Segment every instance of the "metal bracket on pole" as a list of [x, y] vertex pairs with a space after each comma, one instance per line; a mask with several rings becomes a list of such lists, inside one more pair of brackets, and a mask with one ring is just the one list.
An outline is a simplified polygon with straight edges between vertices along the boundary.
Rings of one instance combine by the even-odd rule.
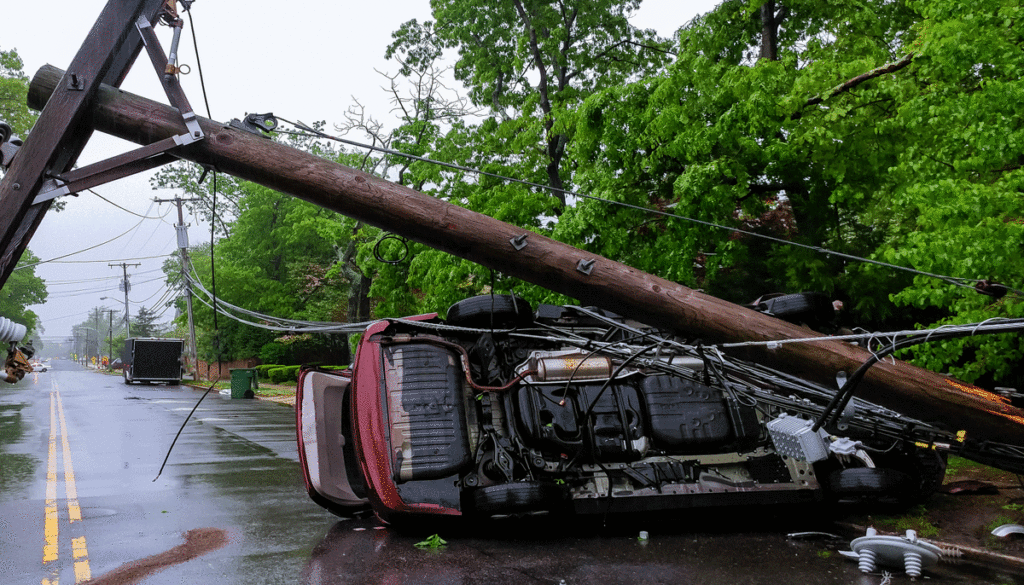
[[[177, 80], [176, 52], [182, 23], [175, 13], [169, 13], [166, 3], [159, 17], [175, 29], [170, 61], [163, 54], [162, 48], [149, 20], [144, 14], [136, 20], [136, 26], [171, 105], [180, 112], [188, 132], [171, 137], [106, 160], [56, 176], [45, 182], [32, 203], [37, 204], [65, 195], [76, 194], [80, 191], [148, 170], [176, 160], [166, 151], [201, 140], [205, 137], [197, 118]], [[77, 76], [69, 75], [71, 84]]]
[[[200, 140], [205, 137], [195, 114], [174, 74], [168, 71], [177, 72], [177, 64], [170, 63], [164, 54], [162, 48], [149, 20], [143, 15], [136, 20], [136, 25], [141, 35], [143, 43], [160, 79], [162, 85], [171, 105], [180, 112], [193, 141]], [[176, 29], [175, 44], [180, 33], [181, 21], [175, 17], [171, 24]], [[176, 61], [176, 46], [171, 52]]]

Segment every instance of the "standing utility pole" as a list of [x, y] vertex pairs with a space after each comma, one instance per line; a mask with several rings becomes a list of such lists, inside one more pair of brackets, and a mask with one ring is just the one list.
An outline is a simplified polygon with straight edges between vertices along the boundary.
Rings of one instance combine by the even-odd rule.
[[109, 347], [108, 364], [108, 370], [110, 365], [112, 365], [113, 359], [113, 352], [114, 350], [112, 342], [112, 319], [113, 313], [117, 311], [109, 308], [104, 310], [108, 315], [108, 343]]
[[178, 214], [178, 222], [175, 226], [179, 251], [181, 259], [181, 275], [185, 285], [189, 339], [188, 354], [191, 360], [191, 366], [194, 372], [198, 369], [197, 352], [192, 301], [192, 288], [188, 273], [190, 262], [188, 251], [189, 245], [187, 227], [184, 223], [182, 206], [184, 202], [201, 201], [197, 198], [187, 199], [176, 197], [172, 199], [153, 199], [156, 203], [171, 202], [176, 203]]
[[129, 278], [127, 272], [127, 267], [130, 266], [137, 267], [142, 265], [138, 263], [133, 264], [123, 263], [118, 264], [108, 264], [108, 266], [113, 267], [120, 266], [123, 270], [123, 279], [119, 286], [119, 289], [124, 291], [125, 321], [126, 337], [130, 337], [129, 301], [128, 296], [130, 285]]

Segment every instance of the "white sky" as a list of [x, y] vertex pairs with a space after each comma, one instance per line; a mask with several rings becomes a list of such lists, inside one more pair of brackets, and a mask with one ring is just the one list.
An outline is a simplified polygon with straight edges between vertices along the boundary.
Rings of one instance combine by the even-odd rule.
[[[398, 67], [382, 57], [394, 31], [408, 19], [430, 20], [429, 0], [341, 1], [197, 0], [191, 10], [212, 118], [224, 122], [251, 112], [268, 113], [309, 123], [326, 119], [329, 131], [356, 98], [390, 127], [390, 104], [381, 88], [385, 81], [376, 71], [394, 72]], [[100, 195], [140, 215], [165, 218], [142, 220], [88, 193], [66, 199], [66, 210], [48, 213], [28, 248], [44, 260], [76, 252], [129, 232], [109, 243], [65, 259], [77, 263], [49, 263], [38, 266], [35, 272], [47, 282], [49, 297], [45, 304], [31, 307], [42, 319], [45, 340], [69, 337], [72, 326], [84, 320], [92, 307], [103, 306], [123, 310], [124, 297], [117, 287], [123, 270], [107, 264], [125, 262], [142, 264], [129, 269], [132, 287], [129, 299], [133, 317], [142, 306], [160, 311], [154, 304], [163, 297], [162, 258], [176, 252], [175, 233], [176, 210], [172, 204], [155, 205], [152, 198], [174, 198], [174, 191], [152, 191], [145, 176], [139, 175], [93, 189]], [[102, 0], [9, 1], [4, 5], [0, 50], [17, 49], [30, 78], [44, 63], [67, 68], [106, 1]], [[667, 37], [697, 14], [713, 9], [718, 0], [645, 0], [632, 22]], [[122, 86], [124, 90], [167, 103], [151, 65], [143, 52]], [[180, 62], [192, 66], [192, 74], [181, 77], [184, 90], [197, 114], [206, 114], [187, 17], [180, 50]], [[137, 146], [96, 133], [79, 160], [79, 165], [100, 161]], [[193, 245], [209, 239], [208, 228], [186, 216]], [[169, 28], [156, 27], [165, 51], [170, 45]], [[169, 310], [162, 320], [174, 317]]]

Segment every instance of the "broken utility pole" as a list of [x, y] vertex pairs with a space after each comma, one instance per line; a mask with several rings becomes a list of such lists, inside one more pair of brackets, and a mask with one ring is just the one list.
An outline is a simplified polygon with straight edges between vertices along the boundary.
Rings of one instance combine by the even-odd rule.
[[[300, 198], [452, 254], [592, 304], [711, 343], [807, 338], [808, 330], [699, 292], [387, 181], [210, 120], [197, 119], [206, 139], [173, 149], [171, 154]], [[1024, 412], [995, 394], [901, 362], [876, 364], [868, 373], [858, 394], [906, 414], [955, 430], [966, 430], [969, 439], [991, 439], [1024, 446]], [[176, 109], [109, 87], [100, 88], [88, 111], [92, 128], [138, 144], [152, 144], [184, 133], [182, 114]], [[851, 373], [873, 355], [858, 347], [835, 341], [748, 347], [740, 356], [833, 387], [837, 372]], [[62, 85], [63, 72], [47, 65], [38, 72], [30, 85], [29, 106], [38, 109], [67, 90]]]

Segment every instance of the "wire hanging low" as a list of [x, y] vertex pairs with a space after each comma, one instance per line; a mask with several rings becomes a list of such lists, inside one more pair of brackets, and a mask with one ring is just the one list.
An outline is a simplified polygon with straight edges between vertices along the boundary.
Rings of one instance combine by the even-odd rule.
[[[373, 249], [373, 253], [376, 260], [385, 264], [396, 265], [405, 261], [409, 256], [409, 247], [407, 239], [394, 233], [385, 233], [376, 242]], [[393, 240], [398, 242], [402, 247], [402, 252], [399, 258], [391, 260], [385, 259], [381, 253], [381, 245], [388, 240]]]

